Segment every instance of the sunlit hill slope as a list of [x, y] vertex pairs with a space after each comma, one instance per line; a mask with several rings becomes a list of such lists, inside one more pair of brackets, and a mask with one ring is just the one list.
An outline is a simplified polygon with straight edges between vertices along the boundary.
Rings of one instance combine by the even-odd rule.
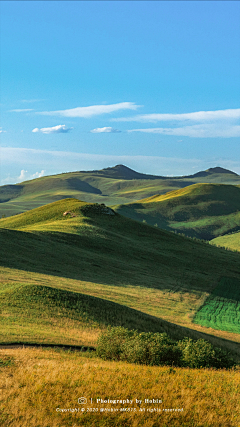
[[115, 210], [123, 215], [136, 220], [145, 221], [149, 224], [154, 225], [167, 230], [174, 230], [189, 236], [209, 240], [220, 235], [239, 230], [240, 228], [240, 186], [221, 184], [195, 184], [179, 190], [169, 192], [163, 195], [157, 195], [141, 200], [137, 202], [114, 206]]
[[[176, 330], [176, 325], [181, 325], [185, 330], [185, 335], [189, 335], [192, 330], [206, 334], [211, 339], [225, 338], [221, 343], [232, 346], [238, 339], [239, 335], [229, 332], [224, 328], [215, 332], [206, 328], [192, 323], [195, 314], [208, 296], [218, 285], [222, 277], [240, 281], [239, 254], [232, 253], [164, 231], [124, 217], [102, 205], [85, 203], [75, 199], [65, 199], [16, 216], [0, 220], [0, 273], [2, 306], [1, 323], [1, 340], [5, 342], [22, 341], [31, 341], [91, 344], [95, 342], [99, 330], [108, 323], [107, 317], [99, 313], [99, 306], [116, 313], [124, 313], [121, 321], [124, 326], [134, 327], [140, 322], [144, 330]], [[111, 301], [126, 307], [110, 307], [105, 301]], [[114, 316], [119, 319], [119, 314], [109, 314], [110, 323], [115, 324]], [[82, 294], [98, 298], [87, 303]], [[130, 308], [143, 313], [127, 312]], [[154, 316], [155, 320], [146, 317], [147, 315]], [[90, 319], [86, 328], [86, 316]], [[45, 307], [48, 302], [51, 309]], [[71, 292], [65, 295], [62, 291]], [[40, 286], [39, 293], [36, 286]]]

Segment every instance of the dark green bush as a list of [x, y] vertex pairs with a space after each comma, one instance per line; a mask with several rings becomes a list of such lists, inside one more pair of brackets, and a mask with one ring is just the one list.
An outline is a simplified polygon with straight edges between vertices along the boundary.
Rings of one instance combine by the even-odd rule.
[[135, 363], [149, 365], [170, 365], [179, 366], [181, 358], [181, 351], [177, 348], [176, 343], [169, 338], [165, 333], [135, 333], [129, 338], [131, 339], [126, 340], [122, 347], [122, 359], [132, 363]]
[[225, 351], [218, 348], [213, 347], [211, 343], [202, 339], [195, 341], [189, 338], [185, 338], [184, 340], [178, 342], [178, 346], [182, 353], [182, 362], [183, 366], [187, 366], [193, 368], [199, 368], [203, 367], [208, 368], [212, 367], [219, 368], [230, 368], [234, 366], [234, 361], [230, 357]]
[[105, 332], [99, 336], [97, 350], [97, 355], [106, 360], [121, 360], [133, 363], [152, 365], [172, 365], [179, 366], [181, 361], [181, 352], [174, 341], [169, 338], [166, 333], [139, 333], [133, 330], [129, 330], [122, 327], [109, 327], [106, 332]]
[[122, 360], [123, 347], [124, 343], [134, 334], [134, 331], [129, 331], [128, 329], [121, 327], [108, 327], [106, 331], [99, 336], [97, 350], [97, 355], [105, 360]]
[[183, 366], [194, 368], [199, 368], [203, 367], [208, 368], [212, 367], [219, 368], [230, 368], [234, 366], [234, 362], [226, 352], [218, 348], [214, 348], [209, 342], [202, 339], [195, 341], [187, 337], [181, 341], [174, 341], [165, 333], [141, 333], [121, 327], [108, 327], [107, 331], [101, 334], [98, 340], [97, 355], [106, 360], [126, 361], [132, 363], [143, 364], [152, 366], [157, 365]]

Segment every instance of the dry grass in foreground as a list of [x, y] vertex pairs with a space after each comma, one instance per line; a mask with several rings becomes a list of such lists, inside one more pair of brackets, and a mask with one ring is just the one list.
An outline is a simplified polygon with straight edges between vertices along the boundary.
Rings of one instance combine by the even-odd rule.
[[[239, 400], [240, 388], [240, 371], [230, 371], [205, 369], [201, 370], [195, 369], [160, 367], [150, 367], [135, 365], [119, 362], [106, 362], [99, 359], [94, 355], [82, 353], [74, 353], [45, 349], [6, 349], [0, 351], [0, 425], [6, 427], [65, 427], [69, 426], [106, 427], [115, 426], [120, 427], [131, 426], [162, 427], [167, 426], [180, 427], [236, 427], [240, 425], [238, 417], [240, 406]], [[126, 399], [133, 400], [131, 404], [109, 403], [96, 403], [96, 399]], [[78, 404], [78, 398], [85, 396], [89, 402], [85, 405]], [[160, 399], [163, 403], [145, 403], [144, 399]], [[163, 409], [178, 409], [181, 411], [163, 411]], [[121, 408], [129, 408], [129, 412], [122, 411]], [[142, 404], [136, 403], [136, 399], [142, 400]], [[69, 410], [63, 413], [61, 409]], [[101, 412], [102, 407], [107, 410]], [[85, 411], [80, 410], [85, 407]], [[98, 407], [98, 411], [93, 410]]]

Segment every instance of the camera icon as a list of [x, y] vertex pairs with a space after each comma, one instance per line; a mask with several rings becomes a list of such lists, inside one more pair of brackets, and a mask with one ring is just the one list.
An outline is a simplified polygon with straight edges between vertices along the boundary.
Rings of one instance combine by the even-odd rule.
[[82, 398], [78, 398], [78, 403], [81, 404], [86, 404], [87, 403], [87, 399], [84, 397], [80, 397]]

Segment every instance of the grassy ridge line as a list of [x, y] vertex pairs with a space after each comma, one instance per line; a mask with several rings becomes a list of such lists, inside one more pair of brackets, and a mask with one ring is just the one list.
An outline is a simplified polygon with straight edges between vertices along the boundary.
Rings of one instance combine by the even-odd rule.
[[178, 230], [190, 236], [209, 240], [219, 235], [240, 229], [240, 187], [231, 185], [215, 184], [194, 184], [179, 190], [169, 192], [163, 195], [157, 195], [131, 203], [113, 206], [114, 209], [119, 213], [133, 219], [146, 222], [151, 225], [157, 225], [161, 228], [169, 230]]
[[0, 228], [17, 229], [22, 229], [28, 226], [35, 224], [43, 223], [56, 220], [67, 220], [67, 217], [63, 217], [63, 213], [67, 210], [78, 214], [78, 216], [84, 216], [80, 209], [86, 205], [86, 203], [75, 199], [66, 199], [59, 202], [50, 204], [46, 209], [46, 206], [42, 206], [37, 208], [33, 211], [29, 211], [13, 217], [1, 219], [0, 224]]

